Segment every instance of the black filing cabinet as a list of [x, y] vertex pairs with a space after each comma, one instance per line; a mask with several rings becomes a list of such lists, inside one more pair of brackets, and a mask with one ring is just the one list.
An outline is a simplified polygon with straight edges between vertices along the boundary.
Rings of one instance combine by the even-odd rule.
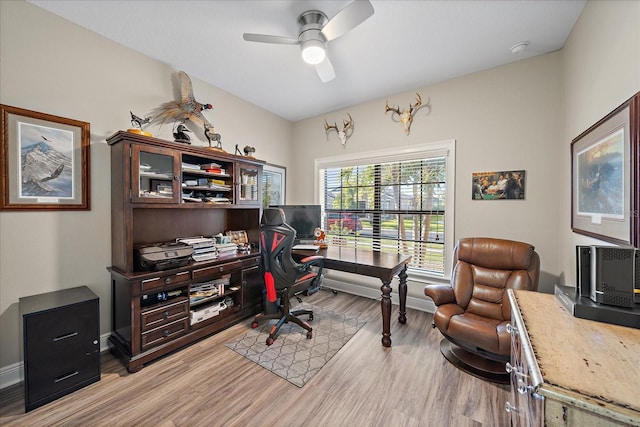
[[23, 322], [23, 338], [25, 389], [25, 408], [27, 412], [90, 384], [100, 380], [99, 298], [88, 287], [84, 286], [21, 298], [19, 304]]

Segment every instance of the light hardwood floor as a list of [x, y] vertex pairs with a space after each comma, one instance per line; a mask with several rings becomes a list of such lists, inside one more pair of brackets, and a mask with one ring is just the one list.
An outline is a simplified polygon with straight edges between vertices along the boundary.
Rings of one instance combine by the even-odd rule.
[[368, 322], [303, 388], [299, 388], [227, 348], [224, 344], [244, 334], [250, 327], [250, 319], [150, 364], [137, 373], [131, 375], [111, 354], [102, 354], [102, 380], [25, 415], [22, 386], [13, 386], [0, 391], [0, 426], [321, 426], [325, 427], [342, 426], [509, 426], [509, 418], [504, 409], [510, 387], [488, 383], [457, 370], [442, 357], [439, 350], [440, 333], [431, 327], [432, 314], [408, 309], [407, 325], [397, 323], [397, 306], [393, 307], [391, 330], [392, 348], [382, 348], [380, 302], [343, 293], [335, 295], [328, 291], [322, 291], [308, 298], [308, 302], [344, 312], [358, 314]]

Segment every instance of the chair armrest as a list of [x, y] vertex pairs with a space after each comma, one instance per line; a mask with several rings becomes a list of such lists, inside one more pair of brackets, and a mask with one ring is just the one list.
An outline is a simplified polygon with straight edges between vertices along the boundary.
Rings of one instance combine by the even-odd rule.
[[308, 265], [318, 265], [323, 263], [324, 259], [324, 257], [319, 255], [316, 255], [312, 256], [308, 256], [304, 258], [301, 259], [299, 263], [301, 264]]
[[453, 288], [448, 284], [435, 284], [431, 285], [425, 286], [424, 291], [425, 295], [431, 298], [436, 306], [455, 302], [455, 297]]

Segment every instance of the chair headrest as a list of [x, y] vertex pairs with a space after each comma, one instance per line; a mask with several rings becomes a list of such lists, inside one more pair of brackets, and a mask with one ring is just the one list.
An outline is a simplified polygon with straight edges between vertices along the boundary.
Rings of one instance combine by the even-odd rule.
[[278, 226], [284, 224], [286, 221], [285, 214], [283, 210], [279, 208], [264, 208], [261, 221], [261, 225], [265, 225]]
[[535, 253], [534, 246], [526, 243], [508, 240], [491, 238], [463, 238], [458, 241], [458, 259], [472, 264], [494, 269], [507, 270], [525, 270], [529, 268], [533, 257]]

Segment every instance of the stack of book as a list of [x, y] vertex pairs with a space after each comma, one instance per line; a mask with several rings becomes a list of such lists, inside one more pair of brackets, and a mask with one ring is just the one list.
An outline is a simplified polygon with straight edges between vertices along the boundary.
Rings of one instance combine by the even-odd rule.
[[205, 163], [207, 164], [202, 164], [200, 165], [200, 169], [205, 171], [209, 173], [219, 174], [222, 175], [226, 175], [226, 171], [220, 164], [214, 163]]
[[231, 243], [224, 243], [220, 244], [215, 245], [218, 252], [219, 256], [224, 256], [234, 254], [237, 252], [237, 244]]
[[179, 238], [175, 240], [181, 242], [188, 244], [193, 248], [193, 252], [192, 257], [195, 261], [205, 261], [215, 259], [218, 257], [218, 254], [214, 239], [212, 238], [206, 238], [202, 236], [197, 237]]

